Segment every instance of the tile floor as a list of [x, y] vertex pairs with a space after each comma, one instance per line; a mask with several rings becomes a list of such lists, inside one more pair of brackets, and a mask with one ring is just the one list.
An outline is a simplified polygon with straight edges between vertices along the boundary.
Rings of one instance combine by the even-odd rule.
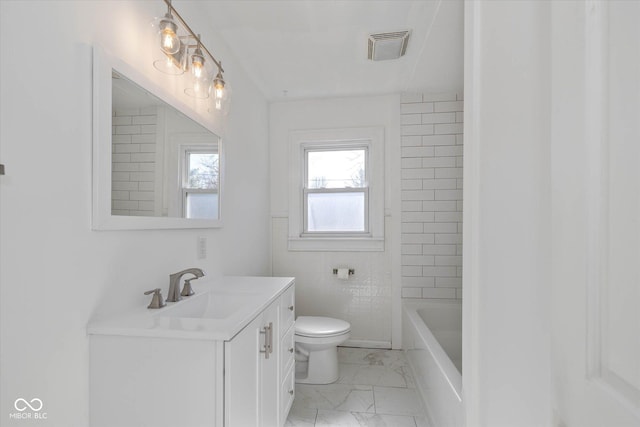
[[421, 400], [403, 352], [399, 350], [386, 350], [339, 347], [338, 352], [340, 377], [336, 383], [327, 385], [316, 385], [296, 384], [296, 396], [285, 426], [295, 427], [304, 426], [336, 426], [355, 427], [366, 426], [385, 427], [429, 427]]

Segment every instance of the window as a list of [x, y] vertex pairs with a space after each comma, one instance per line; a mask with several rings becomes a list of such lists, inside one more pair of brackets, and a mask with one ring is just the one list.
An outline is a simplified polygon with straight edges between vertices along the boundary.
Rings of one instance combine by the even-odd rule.
[[367, 150], [367, 146], [347, 146], [339, 148], [306, 148], [305, 153], [305, 168], [306, 174], [304, 190], [304, 233], [368, 233], [368, 211]]
[[384, 250], [384, 197], [383, 128], [355, 128], [349, 129], [292, 132], [290, 142], [291, 182], [289, 202], [289, 250], [330, 250], [334, 251]]
[[182, 204], [183, 214], [185, 218], [207, 219], [217, 219], [219, 210], [218, 194], [219, 172], [219, 157], [217, 151], [213, 149], [195, 148], [186, 147], [184, 150], [182, 197]]

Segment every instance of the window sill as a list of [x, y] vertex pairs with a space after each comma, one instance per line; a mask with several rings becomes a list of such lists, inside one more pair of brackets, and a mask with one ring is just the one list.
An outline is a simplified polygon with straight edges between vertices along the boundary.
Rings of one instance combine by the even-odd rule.
[[384, 251], [384, 238], [358, 237], [311, 237], [295, 238], [289, 237], [288, 242], [288, 251], [339, 251], [346, 252]]

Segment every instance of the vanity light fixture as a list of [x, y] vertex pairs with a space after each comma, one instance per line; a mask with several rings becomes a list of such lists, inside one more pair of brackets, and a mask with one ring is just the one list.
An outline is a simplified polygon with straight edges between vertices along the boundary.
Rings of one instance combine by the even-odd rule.
[[[190, 66], [192, 79], [192, 86], [188, 87], [184, 90], [186, 95], [202, 99], [207, 99], [209, 96], [210, 88], [208, 82], [208, 74], [205, 65], [205, 58], [200, 46], [200, 43], [198, 43], [190, 58], [191, 62]], [[200, 38], [200, 34], [198, 34], [198, 39]]]
[[167, 54], [173, 55], [179, 52], [181, 42], [177, 34], [177, 26], [174, 21], [171, 12], [171, 7], [160, 21], [159, 28], [159, 32], [161, 49]]
[[[205, 59], [202, 51], [199, 43], [191, 57], [191, 68], [194, 79], [202, 79], [206, 72], [204, 68]], [[197, 35], [200, 37], [200, 34]]]
[[[224, 80], [223, 76], [224, 70], [221, 65], [202, 43], [200, 34], [196, 35], [185, 21], [172, 5], [170, 0], [164, 0], [168, 9], [167, 13], [158, 22], [158, 31], [160, 38], [160, 52], [161, 58], [154, 61], [154, 67], [165, 74], [180, 75], [190, 70], [184, 94], [201, 99], [212, 98], [213, 108], [218, 111], [223, 111], [229, 100], [229, 89]], [[209, 69], [217, 66], [217, 73], [213, 79], [213, 72]]]
[[224, 104], [227, 100], [229, 91], [225, 87], [225, 82], [223, 78], [222, 73], [219, 71], [212, 84], [213, 89], [214, 107], [217, 110], [222, 110]]

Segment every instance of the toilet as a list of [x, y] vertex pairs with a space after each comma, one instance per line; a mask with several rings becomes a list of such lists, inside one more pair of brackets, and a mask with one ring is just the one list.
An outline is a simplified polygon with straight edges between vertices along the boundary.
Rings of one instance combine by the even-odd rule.
[[295, 322], [296, 371], [296, 383], [311, 384], [327, 384], [335, 382], [338, 378], [337, 346], [345, 342], [350, 336], [350, 324], [343, 320], [328, 317], [308, 316], [299, 316]]

